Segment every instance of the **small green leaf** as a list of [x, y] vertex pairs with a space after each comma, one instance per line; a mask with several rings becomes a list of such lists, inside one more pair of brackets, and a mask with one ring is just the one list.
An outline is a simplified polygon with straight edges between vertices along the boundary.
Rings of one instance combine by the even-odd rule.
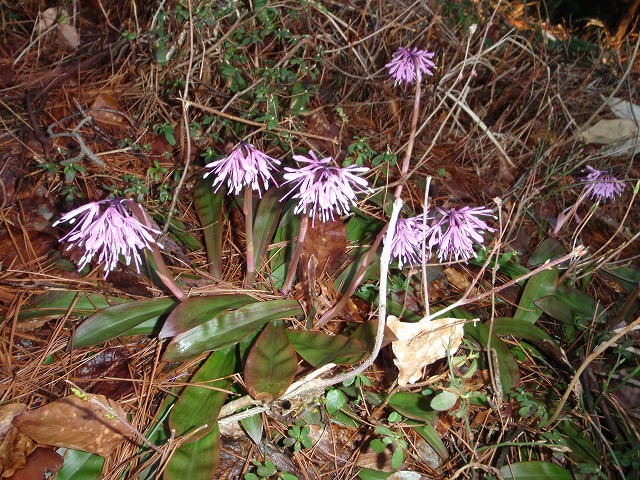
[[167, 315], [173, 310], [178, 303], [174, 298], [159, 298], [140, 300], [110, 307], [99, 311], [91, 316], [82, 323], [75, 332], [72, 341], [73, 347], [80, 348], [105, 342], [118, 336], [148, 320]]
[[240, 423], [253, 442], [257, 445], [261, 445], [262, 438], [264, 426], [261, 414], [255, 414], [251, 416], [240, 420]]
[[389, 406], [405, 417], [428, 422], [434, 421], [436, 417], [436, 413], [430, 404], [430, 400], [423, 395], [417, 393], [403, 392], [396, 392], [388, 400]]
[[340, 390], [329, 390], [326, 395], [326, 405], [327, 411], [329, 415], [333, 415], [337, 412], [346, 406], [347, 402], [347, 398], [345, 394]]
[[397, 470], [400, 466], [402, 463], [404, 459], [404, 454], [402, 448], [396, 447], [396, 448], [392, 455], [391, 461], [391, 465], [392, 469]]
[[370, 445], [373, 451], [377, 453], [382, 453], [386, 448], [386, 444], [381, 440], [383, 439], [373, 439], [370, 443]]
[[421, 426], [412, 426], [411, 428], [418, 433], [421, 437], [425, 439], [429, 444], [443, 460], [447, 460], [449, 457], [449, 453], [447, 448], [442, 441], [440, 436], [432, 424], [426, 424]]
[[455, 405], [459, 398], [458, 394], [448, 391], [442, 391], [434, 396], [431, 400], [430, 405], [434, 410], [439, 411], [448, 411]]
[[366, 468], [362, 468], [358, 473], [358, 477], [362, 480], [385, 480], [392, 475], [393, 472], [385, 472]]

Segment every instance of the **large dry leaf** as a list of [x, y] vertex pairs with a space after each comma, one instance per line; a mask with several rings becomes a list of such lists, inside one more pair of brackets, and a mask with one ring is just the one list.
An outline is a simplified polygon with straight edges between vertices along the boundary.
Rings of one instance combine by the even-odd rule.
[[418, 381], [422, 376], [423, 368], [448, 355], [456, 352], [462, 340], [464, 321], [454, 318], [445, 318], [434, 320], [424, 319], [415, 323], [404, 323], [394, 316], [389, 316], [386, 324], [399, 340], [392, 342], [392, 349], [395, 357], [394, 362], [399, 369], [398, 384], [402, 386]]
[[14, 418], [13, 423], [21, 432], [35, 440], [39, 444], [56, 446], [85, 451], [106, 457], [115, 448], [130, 437], [130, 430], [117, 418], [95, 402], [107, 406], [118, 414], [122, 418], [126, 418], [126, 414], [118, 404], [101, 395], [86, 394], [86, 399], [73, 395], [57, 400], [37, 409], [26, 412]]
[[26, 465], [26, 457], [32, 452], [35, 447], [34, 442], [28, 437], [20, 432], [12, 423], [13, 418], [22, 413], [27, 407], [25, 404], [17, 403], [0, 406], [0, 477], [6, 477], [11, 476], [15, 470], [22, 468]]
[[69, 24], [69, 15], [64, 8], [51, 7], [41, 13], [37, 26], [38, 32], [43, 32], [55, 26], [57, 30], [57, 40], [60, 46], [70, 51], [76, 50], [80, 44], [80, 38], [76, 28]]

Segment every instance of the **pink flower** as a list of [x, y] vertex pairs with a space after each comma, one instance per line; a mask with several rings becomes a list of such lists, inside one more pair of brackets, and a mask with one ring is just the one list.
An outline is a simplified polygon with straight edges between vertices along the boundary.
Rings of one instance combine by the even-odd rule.
[[613, 200], [623, 192], [624, 188], [624, 182], [619, 180], [614, 176], [603, 170], [599, 170], [587, 165], [587, 169], [590, 173], [585, 177], [582, 180], [585, 185], [585, 194], [596, 201], [602, 201]]
[[423, 215], [419, 215], [411, 218], [399, 218], [397, 222], [396, 229], [392, 240], [391, 255], [391, 259], [398, 259], [398, 268], [402, 268], [404, 264], [414, 265], [419, 263], [422, 256], [422, 249], [425, 239], [423, 224]]
[[[145, 248], [150, 249], [153, 243], [159, 246], [151, 234], [160, 234], [160, 231], [147, 227], [131, 216], [125, 208], [126, 203], [134, 201], [129, 199], [109, 199], [90, 203], [64, 214], [53, 226], [66, 222], [74, 227], [59, 241], [68, 243], [67, 251], [74, 247], [83, 248], [85, 252], [78, 265], [78, 270], [82, 270], [93, 258], [98, 253], [98, 263], [105, 262], [105, 278], [116, 266], [121, 256], [124, 257], [126, 265], [130, 265], [132, 259], [138, 274], [141, 260], [138, 250]], [[107, 207], [102, 211], [103, 206]]]
[[434, 53], [424, 50], [419, 50], [415, 47], [411, 48], [406, 48], [400, 47], [397, 52], [393, 54], [391, 62], [385, 65], [389, 70], [390, 78], [395, 80], [394, 85], [402, 82], [406, 86], [415, 82], [418, 70], [422, 74], [433, 75], [432, 68], [435, 68], [435, 63], [430, 60], [434, 57]]
[[216, 175], [213, 185], [217, 191], [226, 179], [229, 188], [235, 195], [239, 194], [242, 189], [250, 186], [253, 190], [257, 190], [260, 197], [262, 193], [261, 188], [261, 182], [264, 186], [264, 190], [268, 189], [270, 180], [277, 185], [270, 172], [274, 165], [279, 165], [280, 161], [268, 156], [247, 142], [241, 142], [239, 146], [232, 151], [228, 156], [222, 159], [208, 163], [205, 168], [213, 169], [204, 175], [204, 178], [211, 174]]
[[466, 261], [476, 255], [473, 246], [474, 242], [480, 244], [484, 243], [483, 233], [487, 231], [492, 232], [496, 230], [487, 225], [479, 216], [493, 216], [490, 209], [483, 207], [472, 208], [465, 206], [460, 210], [453, 208], [447, 211], [437, 208], [442, 216], [439, 221], [427, 229], [426, 235], [428, 239], [427, 248], [431, 251], [437, 247], [437, 255], [440, 262], [456, 260], [460, 258]]
[[281, 199], [283, 200], [293, 193], [292, 198], [300, 200], [293, 213], [307, 213], [315, 221], [316, 214], [324, 222], [334, 218], [334, 211], [339, 215], [348, 213], [351, 205], [356, 205], [356, 194], [369, 192], [368, 182], [355, 174], [367, 172], [369, 168], [352, 165], [347, 167], [338, 167], [331, 165], [332, 161], [330, 157], [318, 159], [314, 152], [310, 151], [310, 158], [300, 155], [293, 155], [294, 160], [307, 165], [301, 168], [294, 168], [284, 167], [285, 171], [284, 177], [287, 183], [293, 184], [293, 188]]

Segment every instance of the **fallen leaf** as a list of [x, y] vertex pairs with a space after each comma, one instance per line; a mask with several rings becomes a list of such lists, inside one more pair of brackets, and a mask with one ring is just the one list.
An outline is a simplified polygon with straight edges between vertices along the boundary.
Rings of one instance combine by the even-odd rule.
[[638, 131], [638, 125], [633, 119], [604, 119], [599, 121], [594, 125], [583, 132], [579, 134], [579, 139], [585, 143], [607, 145], [612, 145], [636, 136]]
[[17, 470], [25, 467], [27, 462], [26, 458], [35, 448], [36, 444], [32, 439], [22, 433], [13, 425], [6, 433], [0, 444], [0, 476], [4, 477], [11, 476]]
[[317, 261], [317, 273], [327, 275], [331, 277], [337, 274], [341, 265], [342, 256], [345, 255], [348, 246], [346, 236], [346, 226], [339, 218], [323, 222], [317, 221], [314, 226], [310, 225], [303, 245], [302, 258], [302, 264], [307, 266], [310, 256], [314, 255]]
[[89, 113], [98, 124], [120, 127], [126, 125], [126, 120], [124, 116], [118, 113], [119, 111], [124, 113], [122, 108], [114, 97], [110, 94], [106, 92], [100, 92], [94, 100], [89, 110]]
[[74, 395], [68, 396], [36, 409], [24, 413], [14, 418], [13, 423], [20, 431], [31, 438], [39, 444], [51, 445], [89, 452], [102, 456], [106, 456], [130, 436], [130, 431], [120, 420], [95, 403], [97, 402], [108, 407], [118, 413], [120, 417], [126, 418], [126, 414], [118, 404], [101, 395], [86, 394], [86, 400]]
[[26, 410], [27, 405], [20, 403], [12, 403], [0, 407], [0, 439], [4, 438], [7, 433], [12, 426], [12, 421], [14, 417], [20, 414]]
[[404, 323], [394, 316], [388, 316], [387, 326], [396, 336], [398, 340], [392, 342], [392, 349], [395, 357], [394, 362], [399, 369], [398, 384], [402, 386], [418, 381], [422, 376], [423, 368], [448, 355], [454, 354], [458, 349], [463, 337], [463, 327], [464, 321], [454, 318], [445, 318], [433, 320], [424, 319], [415, 323]]
[[15, 472], [8, 480], [46, 480], [61, 469], [63, 464], [63, 460], [61, 456], [52, 449], [41, 447], [37, 447], [27, 458], [25, 467]]

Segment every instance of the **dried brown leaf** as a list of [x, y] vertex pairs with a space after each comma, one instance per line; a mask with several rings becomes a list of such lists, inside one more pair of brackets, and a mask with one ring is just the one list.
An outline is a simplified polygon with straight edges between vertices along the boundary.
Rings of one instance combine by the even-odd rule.
[[89, 110], [90, 114], [96, 122], [103, 125], [107, 125], [119, 127], [127, 124], [124, 116], [117, 112], [124, 112], [116, 99], [110, 94], [106, 92], [100, 92], [94, 100]]
[[21, 432], [35, 440], [39, 444], [52, 445], [94, 453], [105, 457], [115, 448], [127, 439], [130, 435], [128, 428], [124, 425], [116, 417], [94, 402], [95, 401], [112, 409], [122, 417], [127, 415], [118, 404], [101, 395], [95, 395], [87, 394], [87, 400], [74, 395], [67, 396], [37, 409], [26, 412], [14, 418], [13, 423]]
[[56, 473], [62, 468], [63, 460], [61, 456], [50, 448], [38, 447], [27, 457], [26, 466], [21, 469], [16, 471], [8, 480], [44, 480]]
[[35, 448], [36, 444], [33, 440], [19, 431], [16, 427], [11, 426], [0, 443], [0, 473], [3, 478], [10, 476], [17, 470], [23, 468], [27, 463], [26, 458]]
[[462, 340], [463, 334], [463, 321], [455, 318], [445, 318], [433, 320], [424, 319], [415, 323], [404, 323], [394, 316], [389, 316], [386, 324], [399, 340], [392, 342], [392, 348], [395, 358], [394, 362], [399, 369], [398, 384], [402, 386], [418, 381], [422, 376], [423, 368], [439, 359], [456, 352]]

